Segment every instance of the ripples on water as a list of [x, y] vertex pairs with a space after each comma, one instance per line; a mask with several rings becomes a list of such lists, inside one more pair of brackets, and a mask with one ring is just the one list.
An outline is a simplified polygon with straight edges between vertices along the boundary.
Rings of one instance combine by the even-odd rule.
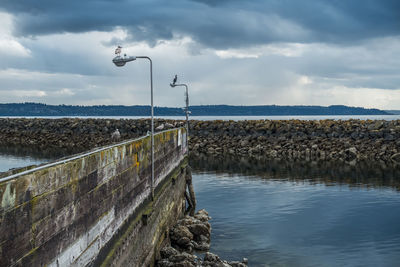
[[[347, 184], [342, 180], [337, 183], [327, 174], [318, 174], [315, 169], [308, 179], [300, 178], [307, 175], [305, 164], [296, 172], [294, 167], [291, 172], [281, 172], [266, 161], [264, 171], [258, 170], [258, 174], [241, 174], [238, 169], [249, 171], [249, 166], [244, 166], [236, 161], [236, 172], [231, 169], [222, 170], [220, 166], [233, 166], [235, 162], [229, 164], [216, 161], [218, 172], [211, 165], [197, 163], [193, 159], [191, 163], [197, 170], [193, 176], [199, 208], [206, 208], [212, 217], [212, 251], [224, 258], [232, 260], [239, 260], [244, 257], [249, 257], [249, 266], [400, 266], [400, 195], [397, 188], [380, 183], [375, 184], [369, 179], [367, 183], [360, 182]], [[343, 177], [348, 181], [353, 181], [355, 177]], [[292, 172], [292, 177], [286, 176]]]

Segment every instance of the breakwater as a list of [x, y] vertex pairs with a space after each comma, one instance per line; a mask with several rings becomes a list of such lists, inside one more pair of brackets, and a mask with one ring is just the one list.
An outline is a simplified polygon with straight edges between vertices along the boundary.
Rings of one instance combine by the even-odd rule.
[[60, 148], [68, 151], [73, 150], [74, 152], [85, 151], [92, 148], [106, 145], [111, 143], [111, 135], [117, 128], [121, 132], [121, 140], [140, 137], [145, 135], [151, 129], [150, 124], [150, 120], [124, 120], [102, 119], [77, 119], [73, 118], [63, 119], [29, 119], [20, 118], [16, 119], [0, 119], [0, 142], [2, 145], [15, 146], [25, 146], [39, 148]]
[[[353, 162], [364, 161], [379, 161], [392, 164], [400, 162], [400, 121], [364, 120], [324, 120], [316, 121], [290, 120], [274, 121], [266, 120], [244, 121], [200, 121], [192, 120], [190, 124], [190, 149], [195, 153], [204, 153], [214, 155], [235, 155], [253, 157], [263, 157], [273, 159], [304, 160], [325, 160]], [[136, 120], [123, 119], [119, 120], [107, 119], [0, 119], [0, 142], [4, 145], [16, 145], [48, 147], [67, 149], [80, 149], [84, 150], [111, 143], [111, 134], [115, 129], [119, 129], [122, 139], [134, 138], [146, 134], [150, 129], [150, 120], [146, 119]], [[162, 125], [182, 125], [183, 121], [155, 119], [156, 127]]]
[[35, 168], [15, 170], [0, 179], [0, 266], [146, 266], [154, 264], [159, 248], [166, 237], [166, 232], [183, 214], [185, 208], [186, 172], [186, 133], [184, 127], [161, 132], [154, 135], [155, 161], [155, 174], [153, 180], [151, 174], [151, 136], [147, 136], [100, 148]]
[[[236, 261], [230, 261], [230, 262], [220, 259], [218, 255], [208, 252], [210, 248], [211, 234], [211, 225], [208, 220], [212, 219], [204, 209], [191, 216], [186, 215], [183, 219], [178, 220], [177, 224], [172, 227], [170, 231], [170, 239], [160, 251], [160, 259], [157, 263], [156, 267], [186, 266], [190, 267], [194, 266], [199, 267], [217, 266], [232, 267], [247, 267], [248, 259], [244, 258], [242, 262]], [[202, 253], [206, 254], [202, 257], [194, 256], [194, 251], [198, 254]]]
[[191, 151], [196, 152], [217, 155], [222, 155], [226, 154], [256, 157], [260, 156], [271, 159], [306, 160], [335, 160], [353, 162], [366, 160], [373, 161], [382, 161], [387, 163], [400, 162], [400, 121], [348, 120], [344, 121], [338, 120], [303, 121], [297, 120], [286, 120], [280, 121], [260, 120], [258, 121], [192, 121], [190, 132], [191, 136], [190, 143]]

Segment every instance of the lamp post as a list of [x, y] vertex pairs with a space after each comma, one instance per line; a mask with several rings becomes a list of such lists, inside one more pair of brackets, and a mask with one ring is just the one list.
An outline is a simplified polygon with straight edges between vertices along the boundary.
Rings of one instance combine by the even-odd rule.
[[172, 83], [170, 83], [170, 86], [173, 87], [179, 86], [183, 86], [186, 88], [185, 93], [185, 100], [186, 106], [185, 110], [186, 116], [186, 128], [187, 134], [186, 143], [187, 151], [187, 155], [189, 155], [189, 147], [188, 143], [189, 133], [189, 118], [188, 120], [189, 114], [189, 101], [188, 90], [188, 86], [185, 84], [177, 84], [177, 75], [175, 75], [175, 76]]
[[113, 63], [118, 67], [122, 67], [128, 62], [133, 61], [137, 59], [148, 59], [150, 64], [150, 77], [151, 99], [151, 194], [153, 200], [154, 198], [154, 119], [153, 98], [153, 84], [152, 65], [152, 61], [150, 57], [144, 56], [128, 56], [124, 55], [122, 58], [120, 55], [122, 46], [121, 48], [119, 45], [115, 52], [118, 55], [112, 59]]

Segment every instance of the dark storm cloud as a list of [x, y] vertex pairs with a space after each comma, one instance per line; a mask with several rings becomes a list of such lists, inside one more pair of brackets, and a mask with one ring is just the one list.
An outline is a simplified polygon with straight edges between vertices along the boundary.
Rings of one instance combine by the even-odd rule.
[[160, 40], [168, 40], [178, 36], [189, 36], [205, 46], [216, 48], [243, 47], [274, 42], [321, 42], [348, 43], [371, 38], [396, 35], [400, 34], [400, 0], [311, 0], [307, 1], [289, 0], [272, 0], [268, 1], [256, 0], [249, 1], [233, 0], [178, 0], [174, 1], [156, 0], [128, 0], [124, 1], [96, 0], [79, 1], [75, 0], [64, 1], [44, 0], [3, 0], [0, 5], [0, 9], [15, 16], [14, 34], [18, 36], [32, 36], [66, 32], [107, 31], [119, 26], [127, 29], [131, 40], [147, 42], [153, 44]]

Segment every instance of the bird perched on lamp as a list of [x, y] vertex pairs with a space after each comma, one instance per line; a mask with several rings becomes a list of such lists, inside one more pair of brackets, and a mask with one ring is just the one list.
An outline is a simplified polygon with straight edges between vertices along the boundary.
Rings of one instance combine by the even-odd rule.
[[176, 74], [173, 80], [173, 83], [171, 84], [175, 85], [177, 81], [177, 76]]
[[122, 50], [121, 51], [122, 47], [120, 46], [118, 46], [115, 51], [115, 54], [119, 56], [120, 55]]

